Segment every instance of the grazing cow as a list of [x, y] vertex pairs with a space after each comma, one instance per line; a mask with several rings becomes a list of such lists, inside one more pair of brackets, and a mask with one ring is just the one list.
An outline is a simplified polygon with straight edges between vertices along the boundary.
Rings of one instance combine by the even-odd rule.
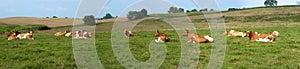
[[125, 30], [124, 29], [125, 36], [128, 37], [133, 36], [133, 33], [131, 31]]
[[169, 42], [170, 40], [170, 39], [167, 34], [161, 33], [157, 30], [154, 35], [159, 38], [156, 40], [154, 40], [158, 43], [159, 42]]
[[16, 36], [18, 37], [15, 38], [22, 39], [30, 39], [34, 40], [33, 36], [33, 32], [31, 31], [28, 32], [24, 34], [20, 34]]
[[249, 35], [249, 39], [252, 41], [263, 42], [271, 42], [275, 41], [275, 39], [272, 35], [268, 34], [262, 34], [258, 32], [246, 31], [247, 35]]
[[266, 33], [270, 35], [279, 37], [280, 35], [278, 31], [273, 31], [268, 33]]
[[246, 33], [233, 30], [226, 30], [225, 33], [227, 36], [240, 37], [246, 37]]
[[54, 34], [56, 36], [60, 36], [65, 35], [71, 31], [66, 30], [68, 31], [60, 32], [58, 32]]
[[184, 36], [188, 36], [188, 42], [199, 43], [207, 43], [212, 42], [215, 40], [213, 38], [207, 35], [201, 35], [193, 33], [191, 33], [187, 30], [186, 30], [181, 34]]

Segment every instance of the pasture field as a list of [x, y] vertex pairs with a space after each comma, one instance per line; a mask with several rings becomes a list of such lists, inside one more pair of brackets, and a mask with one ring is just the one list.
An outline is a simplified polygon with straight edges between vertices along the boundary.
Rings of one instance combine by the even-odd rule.
[[[283, 6], [281, 7], [268, 7], [246, 8], [242, 10], [230, 11], [224, 11], [225, 23], [227, 30], [232, 29], [239, 31], [244, 31], [248, 30], [265, 33], [275, 30], [280, 32], [281, 37], [276, 37], [275, 41], [270, 43], [256, 42], [251, 42], [248, 37], [239, 38], [235, 37], [227, 37], [225, 57], [222, 69], [248, 69], [246, 68], [254, 69], [300, 69], [300, 23], [299, 19], [300, 17], [299, 6]], [[77, 68], [73, 54], [72, 39], [67, 37], [57, 37], [53, 36], [54, 33], [72, 29], [72, 19], [68, 19], [60, 18], [56, 19], [38, 18], [15, 17], [11, 18], [6, 18], [0, 19], [0, 69], [42, 69], [40, 68], [48, 69], [75, 69]], [[182, 34], [178, 34], [171, 26], [159, 19], [151, 19], [151, 17], [170, 16], [167, 14], [150, 14], [148, 18], [137, 25], [133, 30], [135, 36], [129, 38], [130, 42], [129, 43], [131, 52], [136, 59], [142, 62], [147, 60], [150, 58], [149, 45], [155, 38], [153, 35], [157, 29], [169, 35], [171, 39], [171, 42], [164, 43], [167, 45], [167, 54], [165, 59], [159, 69], [175, 69], [180, 62], [181, 50], [179, 36]], [[125, 67], [121, 65], [114, 55], [111, 44], [111, 32], [114, 19], [98, 21], [96, 22], [102, 22], [97, 24], [95, 36], [95, 43], [99, 59], [105, 68], [110, 69], [125, 69]], [[190, 19], [194, 24], [198, 34], [210, 34], [209, 26], [206, 22], [204, 15], [201, 13], [197, 12], [187, 14]], [[33, 36], [36, 40], [16, 40], [8, 41], [7, 36], [2, 33], [13, 30], [18, 30], [29, 30], [35, 29]], [[198, 45], [200, 52], [199, 59], [192, 59], [199, 61], [198, 68], [205, 69], [209, 63], [212, 46], [211, 48], [212, 43], [203, 43]], [[29, 24], [40, 24], [38, 25], [27, 25]], [[47, 26], [47, 30], [43, 29]], [[193, 43], [185, 43], [189, 45]], [[48, 29], [49, 26], [52, 29]]]
[[[223, 64], [223, 68], [226, 69], [231, 68], [235, 69], [248, 68], [264, 68], [277, 69], [288, 68], [295, 69], [300, 68], [300, 50], [300, 33], [298, 25], [290, 25], [278, 27], [279, 26], [261, 28], [263, 27], [255, 28], [256, 27], [239, 28], [227, 28], [230, 29], [234, 29], [240, 31], [250, 30], [265, 33], [273, 30], [277, 30], [281, 33], [281, 37], [276, 37], [276, 41], [271, 43], [256, 42], [252, 42], [246, 37], [242, 38], [230, 37], [227, 38], [227, 45], [225, 59]], [[34, 36], [35, 40], [19, 40], [7, 41], [6, 36], [0, 36], [0, 67], [5, 69], [14, 68], [48, 68], [69, 69], [76, 68], [75, 60], [73, 54], [72, 46], [72, 42], [71, 38], [65, 37], [56, 37], [52, 34], [62, 29], [52, 29], [54, 30], [39, 31], [35, 32]], [[111, 32], [98, 32], [95, 34], [96, 38], [96, 45], [98, 54], [101, 61], [105, 68], [112, 69], [118, 68], [119, 69], [125, 69], [116, 59], [112, 49], [111, 42]], [[148, 45], [156, 38], [153, 35], [154, 31], [135, 31], [135, 36], [130, 38], [130, 49], [133, 55], [137, 60], [144, 61], [148, 60], [150, 54], [148, 49]], [[165, 60], [159, 68], [162, 69], [174, 69], [178, 65], [180, 57], [180, 53], [181, 49], [180, 44], [177, 33], [173, 30], [164, 30], [160, 32], [166, 33], [171, 37], [171, 42], [164, 43], [167, 45], [167, 54]], [[198, 45], [201, 51], [199, 57], [199, 63], [198, 67], [202, 69], [206, 67], [209, 61], [211, 52], [211, 43], [204, 43]], [[205, 34], [209, 34], [211, 31], [203, 29], [204, 30], [197, 30], [198, 33]]]

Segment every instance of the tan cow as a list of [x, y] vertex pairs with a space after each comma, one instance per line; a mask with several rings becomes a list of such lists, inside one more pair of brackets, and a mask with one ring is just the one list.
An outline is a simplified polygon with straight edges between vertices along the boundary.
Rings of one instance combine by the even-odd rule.
[[62, 32], [58, 32], [53, 35], [55, 36], [60, 36], [65, 35], [71, 31], [65, 30], [67, 31]]
[[7, 33], [8, 39], [8, 40], [12, 40], [17, 39], [17, 35], [19, 35], [21, 33], [17, 31], [11, 31], [13, 32], [9, 32]]
[[88, 39], [86, 38], [91, 38], [92, 34], [91, 32], [87, 32], [83, 30], [78, 30], [80, 31], [75, 31], [74, 33], [70, 33], [70, 35], [69, 34], [67, 35], [71, 36], [75, 39], [81, 38]]
[[250, 42], [251, 41], [264, 42], [271, 42], [275, 41], [275, 39], [272, 35], [268, 34], [262, 34], [258, 32], [246, 31], [247, 35], [249, 35]]
[[240, 37], [246, 37], [246, 33], [233, 30], [227, 30], [224, 32], [227, 36]]
[[161, 42], [169, 42], [170, 40], [170, 39], [167, 34], [161, 33], [157, 30], [154, 35], [156, 37], [158, 37], [158, 39], [154, 41], [158, 42], [156, 43]]
[[201, 35], [189, 32], [187, 29], [185, 29], [182, 34], [183, 36], [187, 36], [188, 38], [188, 42], [199, 43], [209, 43], [214, 42], [214, 39], [208, 35]]
[[268, 34], [274, 36], [279, 37], [280, 35], [278, 31], [273, 31], [266, 34]]
[[30, 39], [34, 40], [33, 35], [33, 31], [30, 31], [24, 34], [21, 34], [17, 35], [17, 38], [20, 39]]
[[124, 29], [125, 36], [128, 37], [134, 36], [133, 35], [133, 33], [131, 31], [125, 30]]

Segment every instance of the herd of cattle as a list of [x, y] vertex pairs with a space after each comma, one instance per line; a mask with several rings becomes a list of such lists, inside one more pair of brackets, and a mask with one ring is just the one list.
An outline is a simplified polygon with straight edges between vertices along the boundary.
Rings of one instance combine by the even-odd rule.
[[[264, 34], [259, 32], [249, 31], [241, 32], [234, 30], [227, 30], [223, 33], [230, 37], [249, 37], [250, 41], [265, 42], [271, 42], [275, 41], [275, 37], [278, 37], [279, 36], [279, 32], [278, 31], [274, 31]], [[197, 34], [190, 32], [188, 32], [190, 31], [186, 29], [182, 32], [182, 36], [187, 36], [188, 40], [188, 42], [197, 43], [210, 43], [214, 42], [214, 38], [213, 38], [208, 35], [203, 35]], [[157, 30], [154, 34], [155, 37], [157, 37], [156, 42], [169, 42], [170, 40], [170, 39], [167, 34], [163, 33], [161, 33]], [[133, 33], [130, 31], [125, 30], [125, 35], [126, 37], [130, 37], [133, 36]]]
[[[223, 33], [227, 35], [227, 36], [236, 37], [249, 37], [250, 41], [265, 42], [271, 42], [275, 41], [275, 37], [277, 37], [279, 36], [279, 32], [278, 31], [274, 31], [264, 34], [259, 32], [249, 31], [241, 32], [234, 30], [227, 30]], [[210, 43], [214, 42], [214, 38], [213, 38], [208, 35], [203, 35], [197, 34], [190, 32], [188, 32], [190, 31], [186, 29], [182, 32], [182, 36], [186, 36], [188, 38], [188, 42], [197, 43]], [[87, 32], [83, 30], [81, 30], [73, 32], [66, 30], [68, 31], [58, 32], [57, 32], [53, 35], [56, 36], [62, 36], [71, 37], [75, 39], [84, 39], [91, 38], [92, 34], [91, 32]], [[18, 31], [7, 32], [8, 38], [8, 40], [21, 39], [30, 39], [34, 40], [33, 36], [33, 32], [31, 31], [30, 31], [26, 33], [22, 33]], [[157, 37], [156, 42], [169, 42], [170, 40], [169, 36], [167, 34], [163, 33], [162, 33], [157, 30], [154, 34], [155, 37]], [[134, 36], [133, 35], [133, 33], [131, 31], [125, 30], [124, 31], [126, 38]]]
[[83, 30], [81, 30], [73, 32], [67, 30], [67, 31], [62, 32], [58, 32], [53, 35], [56, 36], [60, 36], [73, 37], [74, 39], [83, 38], [84, 39], [91, 38], [92, 34], [91, 32], [87, 32]]
[[[72, 32], [70, 31], [58, 32], [53, 35], [56, 36], [62, 36], [71, 37], [75, 39], [81, 38], [84, 39], [91, 38], [92, 34], [91, 32], [87, 32], [83, 30], [79, 30], [79, 31]], [[30, 39], [34, 40], [33, 36], [33, 32], [31, 31], [28, 32], [23, 34], [24, 33], [22, 33], [18, 31], [11, 31], [13, 32], [9, 32], [7, 33], [8, 39], [8, 40], [23, 39]]]

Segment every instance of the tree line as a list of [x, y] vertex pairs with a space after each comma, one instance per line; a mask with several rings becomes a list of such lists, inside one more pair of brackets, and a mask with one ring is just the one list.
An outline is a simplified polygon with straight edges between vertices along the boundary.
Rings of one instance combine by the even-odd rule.
[[[168, 9], [168, 13], [170, 14], [177, 13], [183, 13], [187, 12], [185, 13], [194, 12], [199, 12], [210, 11], [214, 11], [216, 10], [212, 9], [205, 8], [197, 10], [198, 9], [186, 10], [182, 8], [180, 8], [173, 6], [172, 6]], [[127, 15], [127, 18], [130, 20], [140, 19], [148, 16], [148, 11], [146, 9], [142, 9], [139, 11], [129, 11]], [[94, 20], [95, 22], [95, 17], [91, 15], [87, 16], [85, 16], [83, 20], [84, 20], [85, 24], [89, 25], [93, 25], [95, 24]], [[277, 0], [265, 0], [265, 2], [263, 4], [267, 7], [273, 6], [277, 6], [278, 2]], [[114, 17], [109, 13], [106, 14], [106, 15], [99, 19], [97, 20], [105, 19], [116, 18], [119, 16]], [[240, 10], [242, 9], [236, 8], [229, 8], [228, 11], [236, 10]], [[296, 2], [300, 4], [300, 1], [298, 1]], [[58, 18], [55, 16], [53, 16], [53, 18]]]

